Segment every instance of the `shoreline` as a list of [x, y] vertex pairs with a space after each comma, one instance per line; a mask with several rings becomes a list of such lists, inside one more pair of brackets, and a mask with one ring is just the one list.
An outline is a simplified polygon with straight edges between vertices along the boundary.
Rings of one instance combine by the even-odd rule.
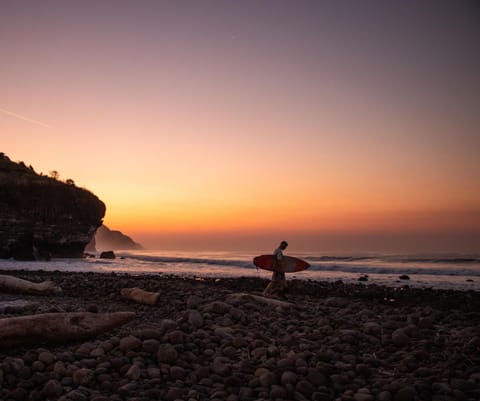
[[[182, 277], [204, 277], [221, 278], [254, 277], [266, 279], [271, 279], [271, 271], [257, 269], [249, 263], [249, 259], [242, 260], [243, 255], [236, 259], [229, 258], [219, 259], [210, 255], [198, 255], [194, 258], [179, 256], [161, 256], [157, 255], [144, 259], [127, 254], [120, 253], [116, 260], [93, 258], [71, 259], [56, 259], [49, 261], [40, 261], [24, 262], [9, 260], [0, 260], [0, 271], [35, 271], [42, 270], [52, 272], [92, 272], [109, 274], [114, 271], [119, 274], [144, 275], [154, 274], [175, 275]], [[450, 266], [443, 271], [443, 267], [436, 266], [433, 274], [430, 266], [407, 265], [402, 267], [388, 266], [379, 266], [378, 261], [369, 265], [328, 266], [323, 270], [321, 265], [300, 272], [287, 274], [287, 280], [330, 282], [342, 281], [349, 284], [375, 285], [400, 288], [406, 286], [422, 289], [447, 289], [463, 291], [475, 291], [480, 292], [480, 265], [473, 265], [466, 268], [459, 268], [458, 273], [454, 273], [456, 267]], [[408, 279], [401, 279], [402, 275]]]
[[[89, 340], [59, 344], [35, 344], [0, 351], [0, 399], [63, 400], [201, 400], [279, 400], [286, 399], [332, 401], [338, 400], [375, 401], [430, 399], [474, 401], [480, 398], [480, 293], [473, 291], [419, 289], [407, 287], [395, 288], [372, 285], [292, 280], [293, 291], [286, 299], [293, 304], [286, 307], [274, 306], [246, 298], [242, 301], [231, 301], [231, 294], [261, 294], [269, 280], [255, 277], [221, 278], [191, 278], [161, 274], [132, 275], [124, 273], [64, 272], [1, 270], [0, 274], [6, 274], [34, 281], [52, 280], [63, 289], [63, 294], [52, 296], [24, 295], [0, 291], [0, 302], [21, 299], [38, 302], [38, 306], [28, 313], [74, 312], [81, 311], [100, 313], [124, 311], [135, 312], [136, 319]], [[120, 298], [120, 290], [126, 287], [136, 287], [160, 293], [160, 301], [151, 307]], [[0, 318], [27, 314], [9, 312]], [[163, 352], [170, 349], [169, 359]]]

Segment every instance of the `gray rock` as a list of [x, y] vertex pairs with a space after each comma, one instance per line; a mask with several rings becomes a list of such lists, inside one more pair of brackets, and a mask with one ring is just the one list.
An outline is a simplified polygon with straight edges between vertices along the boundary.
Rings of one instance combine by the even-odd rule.
[[73, 382], [75, 384], [84, 386], [90, 383], [94, 376], [93, 371], [90, 369], [84, 368], [80, 368], [75, 371], [72, 376]]
[[120, 350], [125, 351], [127, 351], [137, 349], [141, 347], [142, 345], [142, 341], [138, 338], [134, 336], [130, 335], [128, 336], [120, 339], [120, 343], [119, 346]]
[[263, 387], [267, 387], [267, 388], [276, 383], [276, 376], [273, 372], [269, 371], [266, 371], [260, 375], [259, 378], [260, 383]]
[[194, 295], [192, 295], [188, 297], [187, 302], [187, 309], [196, 309], [203, 301], [201, 297]]
[[60, 401], [89, 401], [90, 398], [88, 393], [84, 391], [77, 389], [78, 390], [73, 390], [63, 396], [58, 400]]
[[183, 380], [185, 376], [185, 369], [179, 366], [172, 366], [170, 369], [170, 376], [175, 380]]
[[60, 376], [64, 376], [66, 371], [65, 365], [63, 361], [58, 361], [54, 364], [53, 371]]
[[231, 372], [231, 368], [228, 359], [222, 357], [218, 357], [216, 358], [215, 358], [212, 365], [212, 369], [214, 373], [220, 376], [228, 376]]
[[394, 397], [394, 401], [415, 401], [416, 399], [416, 394], [417, 394], [414, 387], [410, 386], [407, 386], [402, 388], [398, 391], [397, 392]]
[[327, 381], [327, 379], [324, 373], [322, 373], [319, 369], [313, 368], [308, 368], [307, 380], [315, 386], [325, 385]]
[[100, 347], [97, 347], [91, 351], [90, 356], [95, 358], [100, 357], [105, 355], [105, 351], [104, 348]]
[[429, 329], [433, 327], [435, 321], [434, 321], [433, 317], [429, 316], [425, 317], [420, 319], [418, 324], [419, 328], [424, 329]]
[[388, 391], [381, 391], [381, 392], [377, 394], [376, 401], [392, 401], [393, 398], [391, 393]]
[[168, 341], [172, 344], [183, 344], [185, 335], [184, 334], [182, 331], [178, 330], [172, 330], [174, 331], [170, 331], [167, 335]]
[[[174, 320], [168, 319], [163, 319], [160, 323], [160, 330], [164, 333], [166, 333], [177, 328], [177, 324]], [[151, 337], [154, 338], [156, 337]]]
[[60, 396], [63, 392], [63, 388], [61, 384], [56, 380], [51, 379], [53, 380], [50, 380], [46, 383], [45, 384], [42, 389], [42, 394], [47, 398], [54, 398]]
[[363, 329], [364, 333], [369, 334], [374, 336], [378, 336], [381, 335], [382, 329], [381, 325], [375, 322], [368, 322], [363, 325]]
[[314, 391], [315, 389], [313, 385], [309, 382], [305, 380], [301, 380], [297, 382], [295, 389], [300, 393], [306, 396], [310, 396]]
[[54, 356], [51, 352], [45, 351], [43, 352], [41, 352], [38, 357], [38, 360], [42, 362], [46, 365], [49, 365], [53, 363], [56, 359], [55, 354]]
[[295, 385], [297, 381], [297, 374], [291, 371], [286, 371], [282, 374], [281, 379], [282, 386], [283, 385], [291, 384]]
[[176, 361], [178, 357], [178, 353], [174, 347], [170, 344], [166, 343], [167, 344], [161, 344], [158, 349], [157, 356], [157, 358], [158, 362], [163, 363], [171, 363]]
[[181, 388], [177, 387], [170, 387], [167, 392], [166, 396], [166, 400], [169, 401], [179, 400], [183, 399], [183, 396], [185, 392], [185, 390]]
[[142, 349], [147, 352], [150, 353], [156, 353], [158, 350], [160, 343], [158, 340], [154, 339], [147, 339], [143, 341], [142, 345]]
[[335, 297], [330, 297], [325, 300], [325, 305], [333, 307], [343, 307], [347, 306], [350, 302], [347, 298]]
[[452, 394], [452, 390], [448, 383], [442, 383], [438, 382], [432, 384], [432, 389], [435, 393], [442, 394]]
[[201, 328], [204, 324], [204, 320], [200, 312], [196, 310], [190, 310], [188, 313], [188, 320], [190, 325], [191, 325], [195, 328]]
[[407, 346], [409, 345], [411, 340], [409, 336], [405, 333], [404, 329], [396, 329], [392, 334], [392, 338], [391, 336], [392, 341], [396, 346], [401, 347]]
[[133, 364], [128, 370], [124, 376], [130, 380], [131, 380], [135, 381], [139, 379], [141, 375], [141, 371], [140, 367], [136, 364]]
[[419, 368], [415, 370], [414, 374], [418, 377], [428, 377], [432, 376], [433, 373], [431, 369], [426, 367], [419, 367]]
[[206, 313], [211, 313], [224, 315], [224, 314], [228, 313], [232, 306], [224, 302], [218, 301], [214, 301], [203, 306], [203, 311]]
[[160, 378], [161, 376], [161, 371], [159, 368], [153, 367], [148, 367], [147, 369], [147, 373], [149, 377], [153, 379]]
[[369, 389], [365, 388], [360, 388], [353, 396], [354, 400], [357, 401], [374, 401], [375, 397], [370, 393]]
[[285, 389], [281, 386], [277, 385], [272, 385], [271, 387], [270, 394], [270, 398], [273, 399], [284, 399], [287, 397], [287, 393]]
[[45, 369], [45, 364], [42, 362], [37, 360], [32, 363], [32, 370], [35, 372], [43, 372]]

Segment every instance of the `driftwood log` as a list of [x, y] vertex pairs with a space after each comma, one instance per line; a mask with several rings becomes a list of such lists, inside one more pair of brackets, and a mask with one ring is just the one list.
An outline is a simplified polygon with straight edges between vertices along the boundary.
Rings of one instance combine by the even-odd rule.
[[259, 302], [270, 305], [275, 307], [279, 306], [280, 307], [293, 307], [297, 306], [293, 303], [277, 299], [256, 295], [245, 293], [234, 293], [227, 296], [227, 302], [234, 304], [238, 304], [251, 301]]
[[62, 289], [54, 284], [52, 281], [45, 281], [38, 283], [36, 283], [15, 277], [6, 275], [0, 275], [0, 289], [2, 288], [22, 293], [42, 295], [57, 295], [62, 293]]
[[70, 313], [52, 313], [29, 315], [25, 316], [0, 319], [0, 348], [30, 344], [36, 344], [44, 342], [51, 343], [57, 343], [81, 340], [93, 337], [103, 332], [123, 324], [135, 318], [135, 312], [119, 312], [104, 314], [98, 314], [87, 312], [72, 312]]
[[150, 305], [156, 304], [161, 294], [157, 292], [149, 292], [136, 287], [132, 288], [123, 288], [121, 291], [121, 296], [126, 299], [132, 300], [138, 303]]

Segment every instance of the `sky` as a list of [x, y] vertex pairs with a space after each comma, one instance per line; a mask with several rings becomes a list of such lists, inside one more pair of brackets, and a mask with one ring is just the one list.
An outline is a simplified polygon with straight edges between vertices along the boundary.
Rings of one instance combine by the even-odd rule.
[[108, 206], [104, 222], [109, 228], [123, 231], [148, 248], [199, 250], [243, 249], [272, 249], [282, 240], [289, 240], [291, 251], [420, 252], [480, 252], [480, 7], [476, 1], [313, 1], [297, 0], [189, 1], [117, 0], [51, 1], [1, 0], [0, 5], [0, 151], [46, 174], [52, 170], [95, 193]]

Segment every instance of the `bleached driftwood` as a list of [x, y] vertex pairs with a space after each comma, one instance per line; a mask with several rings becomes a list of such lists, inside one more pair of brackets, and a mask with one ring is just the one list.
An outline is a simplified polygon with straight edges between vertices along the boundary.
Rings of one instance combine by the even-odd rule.
[[29, 344], [37, 344], [42, 342], [57, 343], [81, 340], [93, 337], [103, 332], [123, 324], [135, 318], [135, 312], [118, 312], [106, 314], [98, 314], [87, 312], [72, 312], [70, 313], [50, 313], [0, 319], [0, 348]]
[[251, 301], [259, 302], [273, 306], [287, 307], [291, 307], [296, 306], [295, 304], [290, 302], [279, 300], [280, 299], [269, 298], [262, 296], [245, 293], [234, 293], [227, 296], [227, 302], [235, 304], [239, 303], [243, 303]]
[[4, 288], [15, 291], [23, 293], [43, 295], [57, 295], [62, 293], [62, 289], [56, 285], [51, 281], [45, 281], [38, 283], [36, 283], [22, 279], [12, 276], [4, 275], [0, 275], [0, 288]]
[[152, 305], [156, 304], [161, 294], [157, 292], [149, 292], [136, 287], [132, 288], [123, 288], [121, 291], [121, 296], [124, 298], [135, 301], [135, 302], [143, 304]]

